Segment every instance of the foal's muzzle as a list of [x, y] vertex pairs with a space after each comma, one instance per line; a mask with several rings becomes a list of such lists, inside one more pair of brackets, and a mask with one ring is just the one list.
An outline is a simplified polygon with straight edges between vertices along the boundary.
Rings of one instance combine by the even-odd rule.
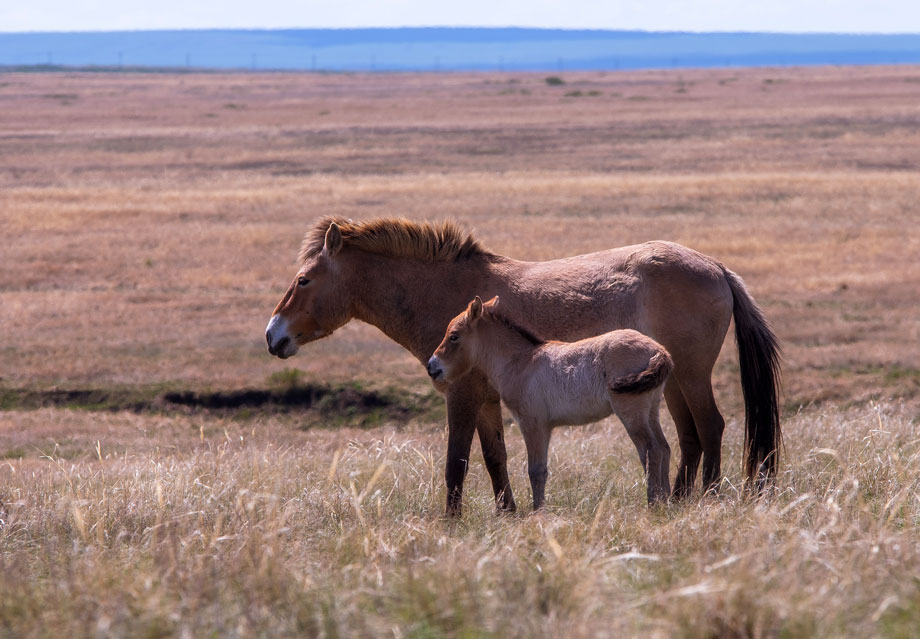
[[443, 379], [444, 375], [444, 370], [440, 362], [437, 357], [433, 356], [429, 360], [426, 368], [429, 375], [433, 380]]

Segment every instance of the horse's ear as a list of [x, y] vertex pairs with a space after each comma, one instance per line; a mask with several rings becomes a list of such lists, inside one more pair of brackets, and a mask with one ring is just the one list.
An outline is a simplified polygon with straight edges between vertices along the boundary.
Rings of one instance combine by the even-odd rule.
[[482, 315], [483, 305], [481, 298], [478, 296], [476, 296], [469, 306], [467, 313], [468, 318], [470, 322], [474, 322]]
[[498, 305], [500, 300], [499, 296], [497, 295], [491, 299], [487, 302], [484, 304], [490, 307], [494, 307]]
[[343, 240], [340, 229], [336, 223], [332, 222], [326, 232], [323, 251], [330, 257], [336, 254], [341, 248], [343, 244]]

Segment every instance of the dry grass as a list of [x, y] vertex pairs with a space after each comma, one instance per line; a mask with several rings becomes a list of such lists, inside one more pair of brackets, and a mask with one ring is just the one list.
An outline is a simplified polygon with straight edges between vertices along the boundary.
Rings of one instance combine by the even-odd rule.
[[[726, 449], [729, 471], [719, 497], [648, 510], [635, 453], [617, 422], [558, 432], [552, 450], [547, 513], [497, 518], [493, 513], [485, 469], [476, 461], [470, 471], [468, 508], [461, 523], [442, 520], [442, 466], [446, 439], [442, 430], [392, 425], [371, 431], [333, 430], [298, 431], [285, 422], [265, 421], [242, 427], [233, 421], [173, 420], [55, 411], [3, 415], [0, 437], [18, 437], [22, 459], [7, 459], [0, 467], [5, 502], [0, 541], [0, 628], [5, 636], [217, 636], [578, 637], [647, 635], [692, 637], [911, 636], [920, 621], [920, 484], [920, 449], [915, 420], [895, 403], [856, 409], [811, 411], [786, 420], [789, 461], [774, 497], [758, 503], [736, 493], [740, 430], [733, 423]], [[510, 435], [512, 482], [524, 498], [526, 479], [523, 443], [514, 430]]]
[[[920, 199], [920, 86], [916, 67], [850, 68], [566, 74], [564, 87], [548, 87], [542, 75], [155, 75], [99, 74], [0, 75], [0, 406], [6, 390], [62, 388], [213, 388], [263, 387], [288, 364], [304, 369], [306, 381], [394, 387], [422, 395], [431, 389], [419, 363], [371, 327], [352, 323], [284, 365], [266, 355], [262, 330], [290, 276], [302, 234], [320, 215], [457, 217], [495, 251], [525, 259], [546, 259], [659, 238], [679, 241], [719, 258], [744, 278], [777, 330], [784, 349], [787, 460], [776, 496], [757, 504], [736, 493], [741, 412], [734, 347], [729, 339], [715, 374], [716, 395], [728, 419], [722, 496], [648, 511], [634, 454], [616, 422], [558, 433], [552, 450], [548, 513], [496, 519], [478, 452], [472, 458], [462, 522], [442, 521], [445, 434], [429, 416], [372, 430], [305, 428], [320, 420], [287, 415], [162, 414], [52, 409], [0, 412], [0, 636], [623, 636], [634, 635], [703, 637], [912, 636], [920, 620], [917, 401], [920, 396], [920, 338], [917, 203]], [[513, 429], [508, 438], [519, 504], [528, 502], [521, 439]]]

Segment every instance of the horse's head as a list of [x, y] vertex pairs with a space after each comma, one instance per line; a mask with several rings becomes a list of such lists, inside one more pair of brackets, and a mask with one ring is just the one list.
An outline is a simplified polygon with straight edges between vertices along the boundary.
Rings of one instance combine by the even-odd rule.
[[432, 379], [449, 382], [466, 374], [473, 368], [474, 364], [472, 357], [476, 341], [476, 328], [483, 314], [483, 308], [493, 308], [498, 302], [497, 296], [484, 304], [478, 295], [468, 305], [464, 311], [451, 320], [440, 344], [428, 362], [427, 370]]
[[295, 354], [301, 345], [327, 336], [349, 320], [349, 301], [342, 283], [341, 265], [334, 258], [343, 246], [343, 240], [339, 227], [332, 222], [326, 232], [322, 251], [306, 259], [274, 311], [266, 329], [266, 339], [270, 354], [285, 359]]

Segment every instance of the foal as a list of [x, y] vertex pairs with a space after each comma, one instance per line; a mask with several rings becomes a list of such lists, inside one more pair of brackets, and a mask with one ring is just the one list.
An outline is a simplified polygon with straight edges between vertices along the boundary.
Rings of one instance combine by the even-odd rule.
[[497, 390], [520, 426], [528, 452], [528, 472], [532, 486], [534, 510], [543, 506], [551, 428], [561, 425], [579, 425], [597, 421], [613, 413], [622, 421], [638, 452], [647, 480], [648, 503], [668, 500], [670, 449], [661, 429], [658, 416], [663, 386], [673, 366], [670, 355], [659, 343], [633, 330], [617, 330], [574, 342], [543, 341], [512, 322], [496, 308], [499, 300], [497, 296], [485, 304], [478, 296], [449, 324], [444, 338], [428, 362], [427, 369], [431, 378], [448, 382], [461, 377], [474, 368], [481, 370]]

